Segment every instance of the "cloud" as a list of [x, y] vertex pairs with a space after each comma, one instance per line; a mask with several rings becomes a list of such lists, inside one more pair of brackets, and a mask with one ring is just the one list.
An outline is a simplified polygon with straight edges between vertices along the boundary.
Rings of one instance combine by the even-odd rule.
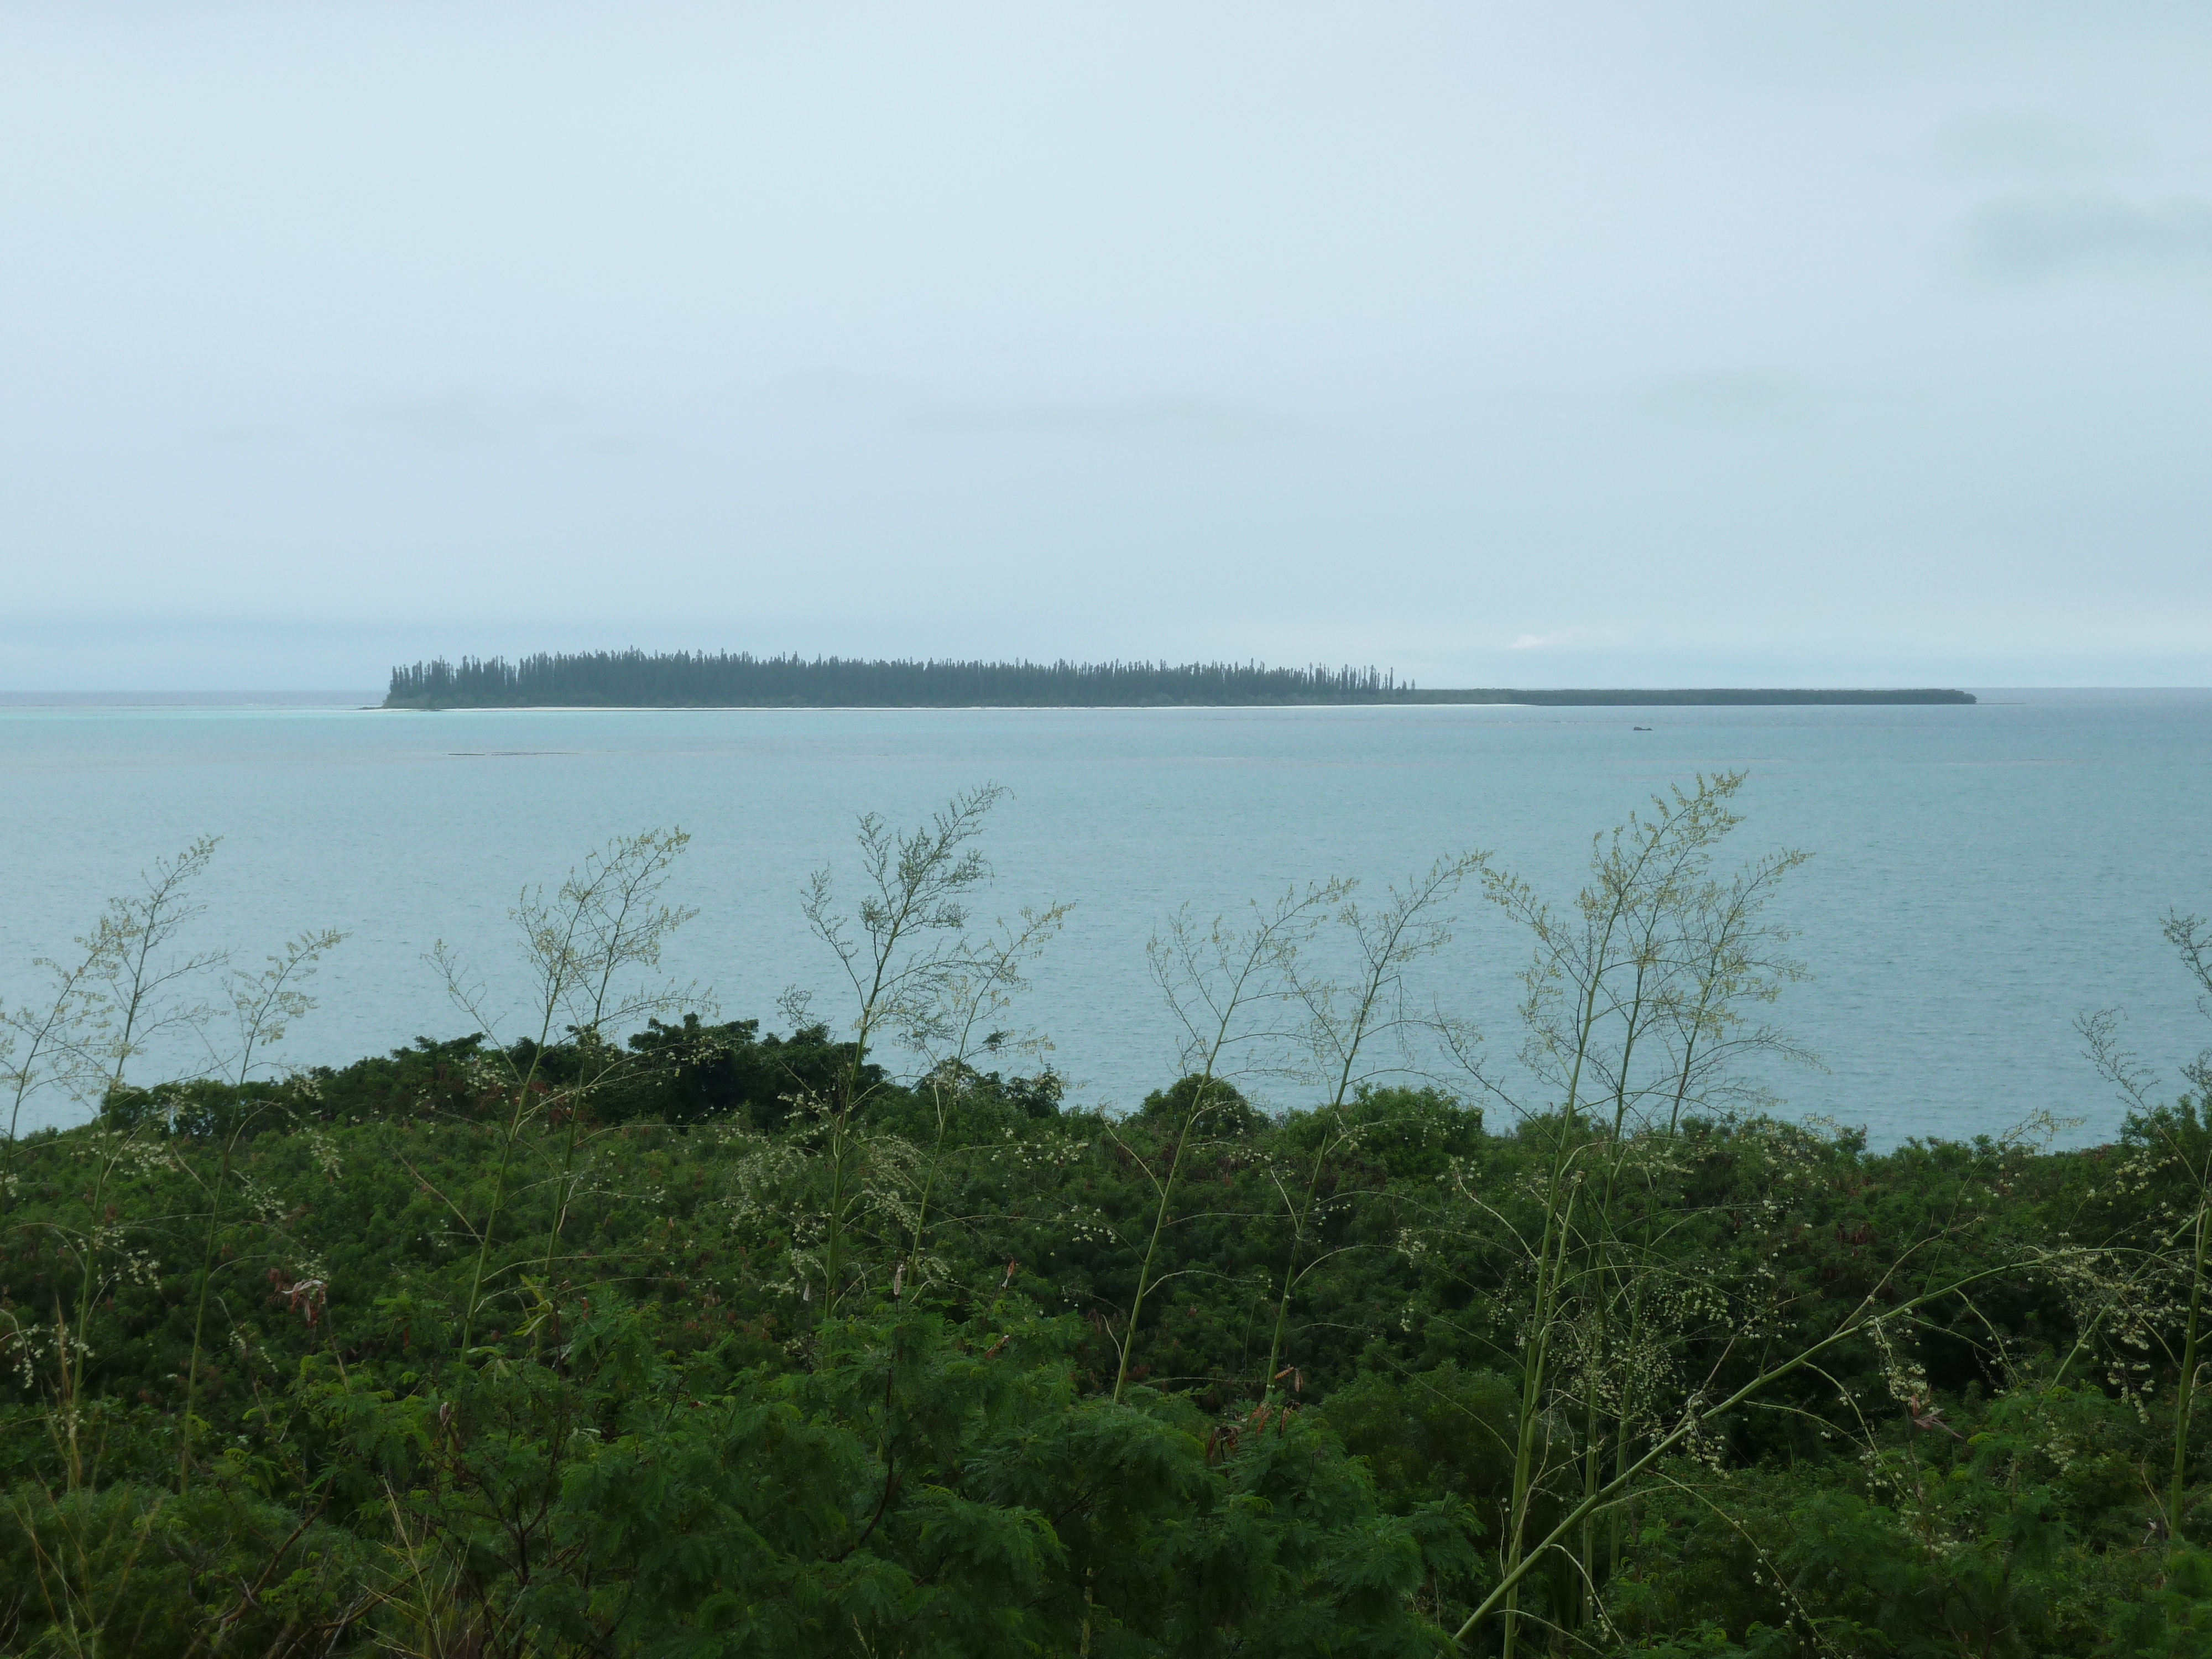
[[1538, 650], [1606, 643], [1618, 636], [1613, 630], [1575, 625], [1541, 635], [1522, 633], [1511, 641], [1509, 648], [1516, 651]]
[[1813, 423], [1821, 411], [1822, 398], [1816, 386], [1803, 375], [1764, 369], [1741, 369], [1670, 375], [1650, 383], [1636, 399], [1640, 409], [1650, 416], [1673, 424], [1742, 428], [1801, 428]]
[[2070, 122], [2045, 114], [2014, 112], [1963, 114], [1946, 125], [1939, 142], [1944, 155], [1956, 167], [1978, 173], [2021, 175], [2044, 178], [2101, 169], [2124, 159], [2134, 148]]
[[976, 404], [927, 409], [910, 417], [912, 425], [924, 429], [982, 434], [1050, 434], [1110, 438], [1163, 438], [1189, 441], [1249, 441], [1278, 437], [1293, 428], [1288, 420], [1255, 407], [1195, 398], [1158, 397], [1105, 401], [1039, 402], [999, 405]]
[[549, 395], [521, 399], [491, 399], [469, 390], [458, 389], [431, 394], [367, 403], [354, 409], [347, 417], [349, 424], [433, 449], [520, 441], [573, 422], [574, 412], [562, 399]]
[[2102, 191], [2008, 197], [1987, 202], [1969, 216], [1966, 226], [1969, 265], [1984, 279], [2008, 283], [2030, 283], [2082, 273], [2175, 271], [2212, 268], [2212, 205], [2193, 198], [2173, 198], [2146, 205]]

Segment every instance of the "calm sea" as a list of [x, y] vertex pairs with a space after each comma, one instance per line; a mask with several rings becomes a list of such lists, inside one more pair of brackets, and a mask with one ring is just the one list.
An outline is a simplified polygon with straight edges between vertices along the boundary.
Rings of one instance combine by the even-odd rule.
[[[34, 957], [58, 952], [142, 867], [201, 833], [223, 836], [200, 933], [253, 960], [301, 928], [336, 926], [351, 935], [315, 984], [321, 1006], [292, 1033], [291, 1059], [327, 1063], [467, 1028], [420, 958], [441, 937], [477, 964], [495, 989], [516, 988], [508, 908], [524, 883], [551, 881], [611, 835], [676, 824], [695, 836], [676, 887], [702, 914], [678, 937], [668, 966], [713, 987], [727, 1015], [766, 1017], [787, 985], [832, 990], [828, 960], [799, 920], [800, 883], [823, 863], [849, 871], [853, 820], [867, 810], [909, 822], [958, 789], [990, 780], [1011, 789], [987, 841], [999, 875], [986, 911], [1065, 899], [1075, 910], [1024, 1008], [1085, 1100], [1127, 1105], [1174, 1074], [1174, 1042], [1145, 969], [1145, 940], [1178, 903], [1228, 909], [1316, 877], [1403, 878], [1444, 852], [1481, 848], [1565, 901], [1578, 884], [1593, 833], [1699, 770], [1746, 769], [1741, 854], [1790, 845], [1814, 853], [1777, 903], [1814, 977], [1786, 994], [1778, 1013], [1827, 1068], [1778, 1079], [1790, 1110], [1867, 1126], [1877, 1140], [2002, 1131], [2039, 1109], [2084, 1120], [2075, 1140], [2109, 1133], [2118, 1111], [2081, 1058], [2070, 1022], [2085, 1009], [2124, 1007], [2134, 1047], [2168, 1075], [2212, 1035], [2157, 931], [2168, 906], [2212, 911], [2212, 692], [1996, 692], [1972, 708], [1576, 710], [1480, 708], [1259, 710], [377, 713], [343, 706], [0, 706], [0, 829], [9, 896], [0, 917], [0, 995], [28, 994]], [[1470, 898], [1451, 949], [1419, 987], [1510, 1049], [1523, 939]]]

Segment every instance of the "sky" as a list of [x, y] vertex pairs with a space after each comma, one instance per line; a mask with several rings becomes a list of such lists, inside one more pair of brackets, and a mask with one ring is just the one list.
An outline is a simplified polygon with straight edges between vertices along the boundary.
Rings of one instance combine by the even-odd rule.
[[0, 690], [379, 688], [391, 664], [436, 655], [637, 647], [908, 656], [1231, 659], [1380, 665], [1430, 685], [2212, 684], [2212, 6], [2033, 0], [1688, 0], [1536, 6], [1465, 0], [895, 3], [33, 3], [0, 4]]

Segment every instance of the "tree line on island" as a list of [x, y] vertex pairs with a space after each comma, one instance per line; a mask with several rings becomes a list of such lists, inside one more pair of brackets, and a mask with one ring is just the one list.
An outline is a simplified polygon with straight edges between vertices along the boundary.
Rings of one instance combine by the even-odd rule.
[[393, 668], [384, 708], [396, 709], [533, 707], [668, 708], [873, 708], [1273, 706], [1410, 703], [1525, 703], [1555, 706], [1973, 703], [1972, 694], [1948, 690], [1645, 689], [1424, 689], [1389, 670], [1346, 666], [1272, 667], [1255, 663], [1101, 663], [815, 658], [740, 653], [632, 651], [533, 654], [510, 662], [501, 657], [439, 659]]
[[1314, 704], [1395, 701], [1413, 690], [1390, 671], [1347, 667], [1273, 668], [1255, 664], [1109, 662], [1102, 664], [873, 659], [631, 651], [532, 654], [510, 663], [501, 658], [439, 659], [393, 669], [386, 708], [539, 706], [683, 707], [899, 707]]
[[[1587, 885], [1554, 902], [1479, 854], [1445, 857], [1383, 893], [1324, 880], [1231, 915], [1167, 917], [1149, 953], [1174, 1051], [1158, 1090], [1127, 1114], [1074, 1109], [1018, 1004], [1067, 913], [1048, 905], [986, 923], [988, 787], [904, 831], [873, 816], [800, 901], [841, 996], [834, 1012], [787, 996], [778, 1033], [662, 975], [687, 837], [672, 830], [618, 839], [515, 905], [511, 1009], [455, 950], [431, 953], [465, 1033], [334, 1068], [272, 1064], [337, 935], [305, 933], [251, 970], [197, 943], [201, 842], [109, 906], [32, 1004], [7, 1011], [9, 1121], [0, 1193], [0, 1647], [24, 1654], [511, 1656], [2188, 1656], [2212, 1649], [2212, 1472], [2197, 1395], [2212, 1224], [2211, 1068], [2170, 1099], [2099, 1014], [2081, 1030], [2129, 1112], [2112, 1145], [2051, 1151], [2051, 1127], [1877, 1151], [1856, 1131], [1785, 1121], [1762, 1079], [1802, 1054], [1772, 1016], [1802, 969], [1764, 907], [1800, 854], [1723, 862], [1740, 777], [1674, 790], [1595, 843]], [[1492, 1038], [1449, 1012], [1438, 975], [1464, 900], [1500, 921], [1525, 954], [1527, 998]], [[143, 1083], [151, 1044], [189, 1032], [214, 1058], [198, 1076]], [[2212, 924], [2175, 915], [2166, 933], [2198, 987], [2212, 995]], [[82, 1106], [76, 1127], [15, 1133], [60, 1101]]]

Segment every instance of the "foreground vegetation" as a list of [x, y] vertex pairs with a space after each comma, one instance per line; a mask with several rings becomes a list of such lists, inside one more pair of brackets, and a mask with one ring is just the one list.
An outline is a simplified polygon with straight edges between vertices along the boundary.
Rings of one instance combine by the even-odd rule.
[[[198, 1003], [226, 964], [190, 950], [202, 843], [110, 908], [40, 1007], [9, 1015], [14, 1110], [71, 1091], [96, 1109], [82, 1127], [9, 1138], [0, 1182], [0, 1643], [35, 1653], [570, 1655], [2195, 1654], [2212, 1650], [2212, 1496], [2197, 1402], [2212, 1166], [2203, 1066], [2167, 1100], [2098, 1017], [2084, 1037], [2132, 1109], [2114, 1146], [2051, 1152], [2037, 1134], [1873, 1151], [1857, 1133], [1781, 1121], [1758, 1080], [1795, 1054], [1765, 1012], [1798, 969], [1761, 907], [1796, 854], [1718, 868], [1736, 778], [1675, 793], [1595, 846], [1589, 888], [1556, 908], [1476, 856], [1445, 860], [1381, 896], [1327, 883], [1233, 918], [1175, 917], [1152, 948], [1164, 1008], [1184, 1038], [1181, 1074], [1125, 1116], [1074, 1111], [1014, 1018], [1025, 971], [1062, 921], [1053, 908], [979, 927], [984, 790], [909, 833], [862, 822], [854, 897], [825, 873], [805, 896], [808, 920], [852, 989], [832, 1018], [792, 999], [778, 1036], [655, 980], [682, 836], [623, 840], [516, 908], [528, 1009], [508, 1030], [452, 952], [434, 955], [473, 1034], [330, 1070], [270, 1067], [331, 936], [308, 936]], [[1434, 1013], [1424, 980], [1463, 896], [1495, 905], [1533, 944], [1517, 1043]], [[191, 1024], [224, 1062], [187, 1081], [141, 1086], [147, 1043]], [[2167, 936], [2212, 994], [2205, 927], [2177, 917]]]

